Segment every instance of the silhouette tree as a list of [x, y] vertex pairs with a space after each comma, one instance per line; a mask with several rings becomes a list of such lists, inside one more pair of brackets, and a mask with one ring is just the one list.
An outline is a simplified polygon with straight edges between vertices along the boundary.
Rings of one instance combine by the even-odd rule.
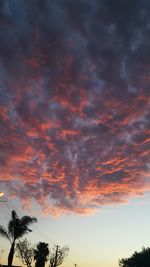
[[22, 263], [28, 267], [31, 267], [32, 260], [33, 258], [34, 246], [25, 238], [26, 239], [19, 240], [16, 245], [16, 250], [17, 254], [16, 256], [22, 260]]
[[1, 236], [6, 238], [10, 241], [11, 245], [10, 251], [8, 257], [8, 267], [11, 267], [12, 265], [15, 249], [16, 240], [17, 240], [22, 237], [29, 232], [33, 232], [31, 231], [33, 230], [29, 229], [29, 225], [33, 224], [33, 223], [37, 222], [37, 219], [29, 216], [24, 216], [21, 218], [19, 218], [16, 212], [16, 211], [13, 210], [11, 214], [11, 218], [9, 222], [8, 223], [8, 229], [0, 225], [0, 234]]
[[51, 255], [50, 256], [50, 267], [56, 267], [62, 264], [64, 260], [64, 258], [68, 255], [69, 249], [67, 246], [65, 246], [61, 248], [58, 246], [57, 246], [53, 248], [53, 251]]
[[122, 267], [149, 267], [150, 265], [150, 248], [143, 248], [141, 252], [137, 252], [135, 251], [132, 256], [128, 258], [124, 258], [120, 260], [119, 261], [119, 266]]
[[46, 262], [48, 261], [49, 251], [48, 244], [44, 242], [39, 242], [37, 245], [36, 249], [34, 251], [34, 257], [35, 263], [35, 267], [44, 267]]

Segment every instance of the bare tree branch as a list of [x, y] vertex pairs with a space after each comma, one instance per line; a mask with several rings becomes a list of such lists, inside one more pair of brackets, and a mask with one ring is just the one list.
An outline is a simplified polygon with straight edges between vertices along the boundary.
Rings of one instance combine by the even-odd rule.
[[21, 240], [16, 244], [16, 250], [17, 254], [16, 256], [22, 260], [22, 263], [28, 267], [31, 267], [32, 259], [33, 261], [33, 255], [34, 247], [26, 238]]
[[50, 267], [55, 267], [60, 266], [63, 262], [65, 257], [68, 255], [69, 249], [67, 246], [65, 246], [61, 248], [59, 246], [55, 246], [52, 250], [52, 252], [50, 256]]

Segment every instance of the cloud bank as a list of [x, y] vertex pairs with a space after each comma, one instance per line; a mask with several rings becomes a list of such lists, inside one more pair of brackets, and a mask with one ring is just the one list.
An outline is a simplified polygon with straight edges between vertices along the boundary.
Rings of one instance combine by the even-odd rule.
[[148, 0], [125, 1], [119, 0], [75, 1], [63, 0], [59, 1], [37, 0], [1, 0], [0, 5], [0, 175], [0, 185], [5, 185], [10, 195], [19, 198], [23, 206], [29, 206], [34, 201], [39, 204], [45, 214], [57, 215], [70, 212], [82, 214], [88, 214], [97, 210], [103, 205], [125, 202], [132, 197], [143, 194], [150, 189], [150, 49], [150, 19], [149, 14], [150, 4]]

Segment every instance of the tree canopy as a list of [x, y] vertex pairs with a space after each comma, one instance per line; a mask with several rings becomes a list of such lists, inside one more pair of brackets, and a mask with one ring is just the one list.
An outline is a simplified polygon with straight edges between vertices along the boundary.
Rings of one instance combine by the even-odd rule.
[[119, 261], [119, 266], [122, 267], [149, 267], [150, 265], [150, 249], [149, 247], [147, 248], [143, 248], [142, 251], [139, 252], [135, 251], [132, 256], [131, 256], [128, 258], [124, 258], [120, 260]]
[[11, 245], [10, 251], [8, 257], [8, 267], [11, 267], [12, 265], [15, 250], [16, 240], [17, 240], [22, 237], [26, 234], [33, 231], [28, 227], [32, 224], [38, 221], [37, 220], [37, 219], [33, 217], [28, 216], [24, 216], [21, 218], [19, 218], [15, 210], [13, 210], [11, 214], [11, 217], [8, 223], [8, 228], [6, 228], [1, 225], [0, 226], [0, 234], [1, 236], [6, 238], [10, 241]]
[[49, 248], [47, 243], [43, 242], [39, 242], [37, 245], [35, 250], [34, 251], [34, 257], [35, 263], [35, 267], [44, 267], [46, 262], [48, 261], [49, 252]]

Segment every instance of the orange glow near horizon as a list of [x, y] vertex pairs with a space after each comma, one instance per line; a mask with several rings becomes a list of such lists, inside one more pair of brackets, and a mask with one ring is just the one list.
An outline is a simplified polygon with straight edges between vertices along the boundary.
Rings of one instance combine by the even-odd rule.
[[5, 194], [3, 192], [0, 192], [0, 197], [1, 197]]

